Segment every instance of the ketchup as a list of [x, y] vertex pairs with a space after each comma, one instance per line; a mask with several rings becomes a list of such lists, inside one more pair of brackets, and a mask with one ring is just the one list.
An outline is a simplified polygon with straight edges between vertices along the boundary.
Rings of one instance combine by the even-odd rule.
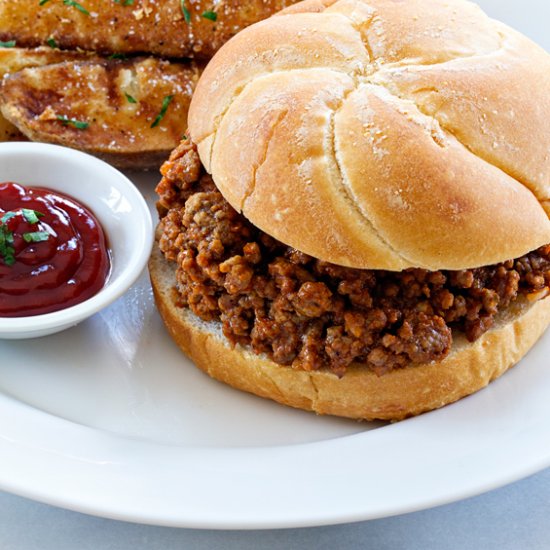
[[110, 255], [103, 229], [93, 214], [70, 197], [43, 188], [27, 188], [15, 183], [0, 183], [0, 317], [13, 317], [32, 316], [61, 310], [82, 302], [96, 294], [106, 284], [111, 268]]

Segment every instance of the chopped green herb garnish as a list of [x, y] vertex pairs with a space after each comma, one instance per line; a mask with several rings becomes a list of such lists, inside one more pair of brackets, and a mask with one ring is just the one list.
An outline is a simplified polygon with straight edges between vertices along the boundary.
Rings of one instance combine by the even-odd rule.
[[134, 0], [124, 0], [123, 2], [120, 0], [115, 0], [113, 1], [117, 4], [121, 4], [125, 6], [130, 6], [134, 4]]
[[0, 224], [6, 224], [8, 220], [12, 218], [17, 215], [17, 212], [15, 211], [10, 211], [6, 213], [0, 219]]
[[[22, 208], [19, 210], [6, 212], [0, 219], [0, 255], [6, 265], [11, 267], [15, 262], [14, 236], [12, 231], [8, 226], [7, 222], [16, 216], [21, 215], [29, 224], [34, 225], [39, 224], [39, 218], [45, 215], [40, 212], [30, 209]], [[22, 237], [27, 243], [32, 242], [41, 242], [46, 241], [49, 237], [48, 231], [36, 231], [32, 232], [23, 233]]]
[[0, 227], [0, 255], [3, 259], [5, 264], [8, 266], [14, 265], [15, 261], [15, 250], [13, 246], [13, 236], [12, 232], [8, 230], [6, 226], [2, 225]]
[[212, 11], [204, 11], [201, 15], [201, 17], [212, 21], [214, 22], [217, 20], [217, 16], [216, 12]]
[[181, 11], [182, 11], [185, 20], [188, 25], [191, 21], [191, 15], [187, 7], [186, 6], [186, 0], [180, 0]]
[[47, 241], [49, 237], [49, 233], [46, 231], [38, 231], [34, 232], [29, 232], [25, 233], [22, 235], [24, 240], [28, 243], [33, 242], [42, 242]]
[[44, 5], [51, 0], [40, 0], [39, 2], [39, 6], [43, 6]]
[[151, 125], [151, 128], [154, 128], [159, 125], [162, 120], [166, 114], [168, 108], [174, 97], [173, 95], [169, 95], [164, 98], [163, 101], [161, 109], [158, 115], [154, 121]]
[[54, 38], [50, 38], [45, 42], [52, 48], [57, 49], [58, 47], [58, 45]]
[[22, 207], [21, 212], [26, 221], [30, 224], [35, 224], [39, 222], [39, 218], [44, 216], [44, 214], [40, 212], [34, 210], [23, 208]]
[[62, 122], [64, 126], [68, 126], [69, 125], [75, 127], [73, 128], [82, 129], [86, 129], [90, 126], [88, 122], [81, 121], [74, 119], [70, 119], [65, 115], [57, 115], [57, 119]]
[[62, 0], [65, 5], [74, 7], [82, 13], [86, 15], [90, 15], [89, 11], [82, 5], [77, 2], [74, 0]]
[[16, 46], [16, 41], [14, 40], [10, 40], [12, 41], [8, 41], [4, 42], [0, 41], [0, 48], [12, 48]]
[[134, 97], [129, 94], [125, 92], [125, 96], [128, 102], [136, 105], [137, 101]]
[[125, 54], [119, 53], [113, 53], [107, 58], [110, 59], [117, 59], [122, 60], [127, 59], [127, 56]]

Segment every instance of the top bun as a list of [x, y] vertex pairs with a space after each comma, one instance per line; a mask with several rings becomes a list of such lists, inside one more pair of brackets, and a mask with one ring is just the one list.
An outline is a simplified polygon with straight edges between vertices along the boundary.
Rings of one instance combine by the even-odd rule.
[[396, 270], [419, 267], [431, 270], [473, 268], [515, 258], [550, 242], [550, 131], [550, 56], [524, 36], [487, 17], [475, 4], [461, 0], [307, 0], [241, 32], [221, 49], [206, 69], [196, 89], [189, 115], [190, 138], [198, 145], [201, 160], [228, 202], [260, 229], [288, 245], [317, 258], [349, 267]]

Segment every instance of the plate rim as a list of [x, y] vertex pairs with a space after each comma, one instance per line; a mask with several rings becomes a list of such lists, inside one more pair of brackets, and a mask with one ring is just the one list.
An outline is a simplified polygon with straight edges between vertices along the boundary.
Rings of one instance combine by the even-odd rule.
[[[394, 497], [376, 507], [360, 506], [356, 497], [351, 506], [340, 507], [343, 492], [336, 497], [336, 506], [297, 510], [292, 507], [274, 514], [274, 504], [284, 508], [280, 493], [274, 500], [266, 499], [267, 512], [258, 511], [256, 517], [238, 510], [220, 507], [200, 512], [195, 501], [198, 490], [187, 495], [188, 501], [183, 504], [177, 492], [187, 483], [193, 485], [192, 472], [182, 473], [184, 484], [160, 487], [159, 478], [165, 481], [170, 478], [157, 471], [144, 485], [134, 485], [122, 499], [119, 494], [136, 482], [136, 473], [146, 474], [150, 461], [159, 459], [165, 467], [172, 468], [178, 463], [185, 469], [199, 465], [212, 474], [203, 497], [209, 498], [229, 488], [258, 494], [242, 484], [235, 488], [231, 478], [245, 480], [243, 468], [261, 461], [267, 468], [261, 492], [274, 488], [272, 474], [278, 461], [287, 465], [308, 456], [339, 455], [344, 450], [344, 457], [359, 451], [382, 449], [402, 438], [407, 445], [413, 438], [424, 437], [461, 417], [461, 409], [478, 406], [473, 401], [483, 401], [484, 394], [498, 393], [500, 379], [484, 390], [437, 411], [377, 429], [329, 440], [271, 447], [230, 448], [192, 447], [138, 440], [60, 418], [0, 392], [0, 414], [5, 418], [16, 418], [12, 426], [4, 426], [0, 432], [0, 489], [58, 507], [111, 519], [151, 525], [200, 529], [249, 530], [308, 527], [342, 524], [394, 516], [435, 507], [478, 495], [528, 476], [550, 466], [550, 448], [540, 447], [536, 453], [523, 453], [523, 462], [507, 461], [507, 468], [489, 470], [483, 465], [461, 489], [457, 488], [456, 473], [480, 459], [487, 449], [465, 449], [465, 454], [454, 456], [454, 462], [446, 464], [454, 489], [429, 490], [413, 499], [409, 493], [401, 505]], [[325, 473], [322, 468], [312, 471], [305, 468], [293, 472], [292, 482], [301, 490], [319, 483]], [[350, 475], [340, 475], [336, 482], [353, 483], [357, 492], [381, 482], [378, 474], [358, 481], [353, 471]], [[492, 453], [512, 452], [521, 429], [500, 439], [501, 449], [492, 449]], [[73, 486], [54, 489], [66, 474], [70, 476]], [[221, 469], [216, 472], [216, 460], [229, 465], [229, 473]], [[542, 345], [538, 352], [550, 347], [550, 332]], [[258, 483], [259, 469], [251, 467], [251, 474]], [[434, 448], [440, 453], [447, 442], [441, 441]], [[45, 428], [48, 423], [55, 434], [54, 440]], [[382, 484], [395, 488], [390, 479], [383, 479]], [[324, 492], [314, 491], [309, 498], [314, 499]], [[160, 489], [162, 493], [151, 500], [151, 494]], [[479, 433], [475, 436], [480, 442], [487, 434]], [[231, 494], [220, 495], [230, 503]], [[298, 496], [300, 504], [309, 500]], [[483, 482], [479, 482], [480, 473], [485, 474]], [[449, 461], [444, 452], [440, 460]], [[335, 489], [333, 478], [328, 484]], [[280, 475], [274, 482], [281, 484]], [[512, 369], [511, 375], [522, 369]], [[36, 484], [41, 475], [42, 483]]]

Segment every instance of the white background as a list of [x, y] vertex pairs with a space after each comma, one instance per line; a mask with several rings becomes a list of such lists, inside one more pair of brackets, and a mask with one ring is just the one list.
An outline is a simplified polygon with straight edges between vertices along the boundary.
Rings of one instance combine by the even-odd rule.
[[[550, 542], [550, 469], [528, 479], [476, 498], [434, 509], [398, 517], [350, 525], [296, 530], [247, 532], [200, 531], [151, 527], [95, 518], [62, 510], [9, 495], [0, 493], [0, 550], [42, 549], [47, 550], [86, 549], [191, 548], [196, 549], [301, 548], [322, 548], [353, 549], [357, 548], [396, 549], [402, 548], [443, 549], [479, 548], [492, 549], [548, 549]], [[550, 50], [550, 3], [546, 0], [486, 0], [478, 3], [492, 16], [500, 19], [522, 31]]]

